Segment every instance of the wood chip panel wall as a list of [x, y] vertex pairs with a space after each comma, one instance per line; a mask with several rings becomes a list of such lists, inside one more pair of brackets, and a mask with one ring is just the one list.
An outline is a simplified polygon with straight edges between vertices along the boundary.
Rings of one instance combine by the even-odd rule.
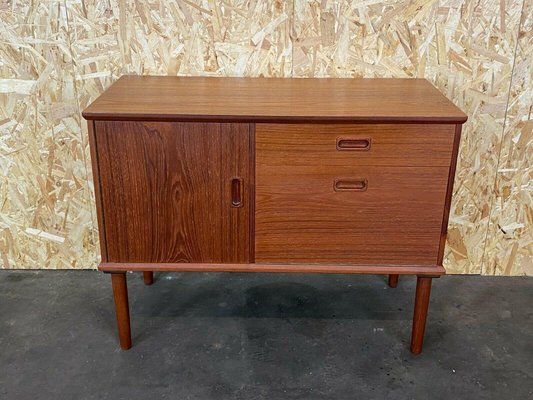
[[345, 0], [230, 0], [222, 2], [207, 0], [66, 0], [39, 2], [0, 0], [0, 268], [95, 268], [99, 256], [86, 128], [79, 111], [122, 74], [315, 77], [426, 77], [470, 116], [464, 128], [445, 261], [449, 272], [514, 275], [533, 274], [533, 181], [532, 177], [533, 129], [533, 0], [392, 0], [349, 1]]

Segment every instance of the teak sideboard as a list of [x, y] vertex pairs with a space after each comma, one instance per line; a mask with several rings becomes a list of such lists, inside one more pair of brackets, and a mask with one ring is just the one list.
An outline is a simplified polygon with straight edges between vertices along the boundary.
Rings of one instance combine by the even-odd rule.
[[432, 280], [445, 273], [442, 263], [461, 128], [468, 117], [423, 79], [319, 79], [156, 77], [122, 76], [82, 113], [88, 121], [102, 257], [99, 269], [111, 274], [121, 348], [131, 348], [126, 271], [143, 271], [145, 283], [152, 284], [154, 271], [288, 272], [389, 274], [389, 286], [396, 287], [399, 275], [417, 275], [411, 346], [412, 353], [421, 352]]

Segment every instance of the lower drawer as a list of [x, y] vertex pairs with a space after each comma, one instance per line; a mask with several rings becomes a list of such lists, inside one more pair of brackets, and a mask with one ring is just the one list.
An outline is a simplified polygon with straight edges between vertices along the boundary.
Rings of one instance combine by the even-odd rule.
[[255, 250], [255, 261], [261, 263], [321, 263], [366, 264], [432, 265], [437, 263], [449, 168], [444, 167], [392, 167], [356, 166], [332, 168], [320, 166], [274, 166], [258, 163], [256, 171]]

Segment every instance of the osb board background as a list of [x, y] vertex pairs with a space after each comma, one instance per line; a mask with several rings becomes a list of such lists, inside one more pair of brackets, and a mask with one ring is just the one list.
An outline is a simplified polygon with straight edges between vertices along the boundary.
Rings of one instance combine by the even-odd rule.
[[86, 155], [86, 136], [82, 135], [77, 100], [75, 73], [69, 39], [66, 8], [59, 2], [0, 1], [0, 266], [4, 268], [86, 268], [95, 266], [95, 241], [93, 209], [89, 186]]
[[445, 263], [450, 273], [533, 274], [533, 210], [531, 173], [533, 41], [531, 0], [440, 0], [377, 1], [243, 0], [92, 0], [28, 1], [0, 0], [0, 266], [4, 268], [95, 268], [98, 256], [94, 204], [85, 126], [79, 115], [83, 108], [122, 74], [317, 77], [426, 77], [471, 117], [464, 128], [455, 189]]
[[528, 275], [533, 275], [533, 165], [533, 0], [525, 0], [521, 17], [515, 59], [504, 130], [496, 176], [486, 251], [486, 260], [483, 273], [507, 275], [524, 273]]

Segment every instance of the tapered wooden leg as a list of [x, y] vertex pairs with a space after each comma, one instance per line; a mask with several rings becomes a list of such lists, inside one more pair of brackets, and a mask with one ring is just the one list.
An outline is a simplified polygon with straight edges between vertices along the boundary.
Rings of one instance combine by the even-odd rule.
[[143, 273], [143, 277], [145, 285], [152, 285], [154, 281], [154, 275], [152, 271], [144, 271]]
[[131, 348], [132, 344], [131, 337], [130, 322], [127, 287], [126, 273], [111, 273], [113, 291], [119, 339], [121, 348], [125, 350]]
[[390, 274], [388, 278], [388, 283], [389, 287], [394, 288], [396, 288], [398, 283], [399, 277], [399, 275], [397, 274]]
[[411, 344], [411, 352], [415, 354], [421, 353], [422, 349], [427, 315], [432, 281], [432, 277], [422, 277], [418, 276], [417, 281], [416, 292], [413, 321]]

